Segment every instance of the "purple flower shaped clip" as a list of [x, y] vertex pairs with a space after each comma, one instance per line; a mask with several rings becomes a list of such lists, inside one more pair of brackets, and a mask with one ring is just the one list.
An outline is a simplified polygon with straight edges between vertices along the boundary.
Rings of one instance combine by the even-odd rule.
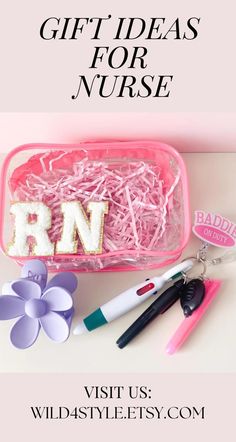
[[29, 261], [23, 266], [20, 279], [4, 284], [0, 298], [0, 320], [6, 320], [20, 317], [11, 330], [10, 338], [13, 345], [21, 350], [30, 347], [36, 341], [41, 327], [49, 338], [57, 342], [63, 342], [68, 338], [70, 331], [70, 327], [74, 310], [73, 305], [72, 293], [77, 289], [77, 279], [73, 273], [59, 273], [55, 276], [47, 283], [47, 267], [42, 261], [35, 259]]

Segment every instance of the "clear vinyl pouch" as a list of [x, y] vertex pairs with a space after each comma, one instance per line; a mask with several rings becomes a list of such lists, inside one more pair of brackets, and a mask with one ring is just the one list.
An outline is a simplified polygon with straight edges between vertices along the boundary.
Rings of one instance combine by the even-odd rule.
[[20, 146], [8, 154], [2, 167], [0, 205], [1, 221], [1, 247], [5, 254], [21, 264], [30, 257], [36, 257], [44, 260], [50, 271], [71, 270], [76, 271], [109, 271], [136, 270], [159, 267], [171, 263], [179, 257], [188, 240], [190, 228], [188, 189], [185, 165], [179, 153], [170, 146], [157, 142], [143, 141], [131, 142], [85, 142], [74, 145], [33, 144]]

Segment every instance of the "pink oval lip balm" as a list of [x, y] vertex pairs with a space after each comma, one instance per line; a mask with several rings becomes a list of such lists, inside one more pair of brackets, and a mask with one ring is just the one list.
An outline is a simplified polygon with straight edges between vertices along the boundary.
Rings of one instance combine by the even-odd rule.
[[216, 296], [223, 282], [219, 280], [206, 280], [205, 283], [206, 292], [205, 297], [202, 303], [198, 309], [194, 311], [192, 315], [184, 319], [170, 340], [166, 347], [166, 352], [170, 355], [174, 354], [184, 343], [188, 337], [195, 328], [202, 317]]

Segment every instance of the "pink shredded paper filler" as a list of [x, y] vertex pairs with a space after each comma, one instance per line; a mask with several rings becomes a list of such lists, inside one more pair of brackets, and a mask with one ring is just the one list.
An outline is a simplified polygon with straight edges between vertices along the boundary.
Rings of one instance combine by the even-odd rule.
[[[14, 171], [9, 181], [12, 198], [22, 201], [42, 201], [52, 210], [52, 227], [49, 231], [49, 238], [54, 242], [60, 239], [63, 219], [60, 209], [61, 202], [79, 200], [85, 209], [89, 201], [109, 201], [109, 213], [105, 217], [103, 248], [103, 253], [125, 250], [169, 250], [179, 246], [180, 240], [182, 217], [181, 192], [179, 183], [180, 179], [180, 171], [177, 164], [171, 167], [169, 155], [160, 155], [160, 161], [132, 160], [128, 161], [99, 159], [94, 161], [87, 156], [81, 159], [77, 157], [75, 152], [67, 152], [62, 150], [35, 155]], [[83, 255], [83, 249], [79, 243], [78, 253]]]

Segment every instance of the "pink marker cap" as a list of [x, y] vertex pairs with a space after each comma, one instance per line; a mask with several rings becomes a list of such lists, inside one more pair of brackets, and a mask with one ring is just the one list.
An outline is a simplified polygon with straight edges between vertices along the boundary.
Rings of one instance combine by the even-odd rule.
[[184, 319], [177, 330], [168, 343], [166, 348], [166, 352], [170, 355], [174, 354], [183, 344], [194, 329], [202, 317], [213, 300], [217, 294], [223, 282], [219, 280], [206, 280], [205, 283], [206, 292], [205, 297], [202, 303], [198, 309], [194, 311], [192, 315]]

